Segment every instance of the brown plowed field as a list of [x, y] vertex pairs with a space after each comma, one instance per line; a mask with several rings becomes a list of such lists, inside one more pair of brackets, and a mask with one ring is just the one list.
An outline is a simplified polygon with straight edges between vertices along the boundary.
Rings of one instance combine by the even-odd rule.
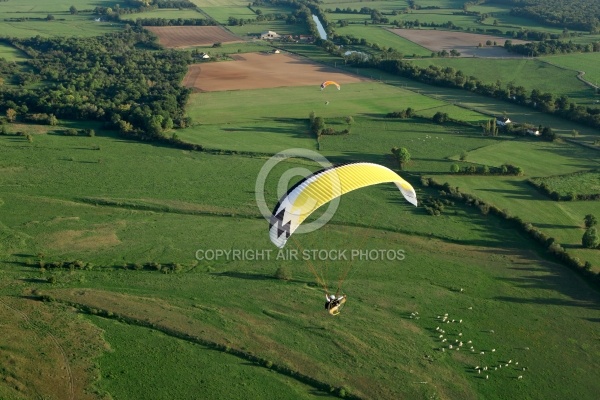
[[298, 86], [317, 85], [326, 80], [332, 80], [342, 84], [369, 80], [358, 76], [345, 73], [333, 68], [320, 65], [295, 56], [284, 54], [246, 53], [241, 55], [234, 55], [234, 61], [204, 63], [191, 65], [183, 81], [184, 86], [193, 88], [199, 91], [219, 91]]
[[240, 42], [242, 40], [221, 27], [217, 26], [172, 26], [164, 27], [152, 26], [146, 28], [154, 33], [158, 36], [160, 44], [168, 48], [180, 48], [194, 46], [204, 46], [211, 45], [218, 42], [225, 43]]
[[[510, 53], [502, 47], [507, 39], [506, 37], [462, 32], [435, 30], [403, 29], [390, 29], [390, 31], [421, 46], [433, 51], [440, 51], [444, 50], [449, 51], [453, 49], [459, 52], [464, 57], [521, 57], [523, 56]], [[521, 44], [526, 43], [526, 41], [511, 39], [513, 44]], [[496, 42], [498, 46], [484, 46], [489, 39], [492, 43]], [[477, 47], [481, 43], [483, 47]]]

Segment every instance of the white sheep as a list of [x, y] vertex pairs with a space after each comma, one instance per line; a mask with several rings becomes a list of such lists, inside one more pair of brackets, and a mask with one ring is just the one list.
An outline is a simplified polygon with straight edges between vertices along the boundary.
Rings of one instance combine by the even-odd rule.
[[473, 307], [471, 306], [467, 308], [470, 310], [472, 310]]
[[485, 354], [484, 351], [481, 351], [480, 354], [483, 355]]
[[443, 334], [439, 335], [440, 340], [442, 337], [443, 339]]
[[460, 318], [459, 323], [462, 323], [462, 319], [461, 320]]
[[442, 341], [442, 342], [446, 342], [447, 340], [445, 337]]
[[495, 348], [490, 351], [494, 352], [496, 351], [496, 350]]
[[470, 340], [466, 343], [471, 344], [473, 342]]
[[512, 360], [509, 360], [508, 364], [509, 362], [509, 364], [512, 363]]
[[459, 337], [460, 336], [464, 335], [461, 333], [463, 332], [459, 333]]
[[489, 379], [489, 375], [486, 375], [486, 379]]
[[517, 379], [519, 379], [519, 380], [523, 378], [522, 374], [521, 376], [520, 374]]

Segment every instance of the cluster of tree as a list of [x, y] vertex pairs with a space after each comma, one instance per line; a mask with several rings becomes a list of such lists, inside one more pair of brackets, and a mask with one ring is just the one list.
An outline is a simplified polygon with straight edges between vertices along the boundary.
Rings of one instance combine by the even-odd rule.
[[[47, 125], [54, 126], [58, 124], [58, 120], [54, 114], [40, 113], [27, 113], [22, 116], [22, 121], [29, 122], [37, 124], [43, 124]], [[15, 111], [11, 109], [7, 109], [7, 119], [9, 118], [8, 116], [12, 114], [11, 111]]]
[[577, 53], [586, 52], [600, 52], [600, 41], [586, 44], [578, 44], [571, 41], [567, 42], [555, 39], [548, 40], [535, 42], [530, 42], [523, 44], [512, 44], [512, 40], [507, 40], [505, 43], [504, 48], [511, 52], [535, 57], [537, 56], [553, 54]]
[[350, 116], [346, 117], [345, 120], [347, 126], [345, 129], [338, 131], [331, 127], [326, 127], [325, 121], [323, 117], [316, 116], [315, 112], [310, 112], [309, 117], [310, 129], [311, 133], [317, 137], [317, 139], [324, 135], [345, 135], [350, 133], [351, 126], [355, 120]]
[[192, 8], [196, 8], [196, 4], [188, 0], [154, 0], [152, 3], [156, 5], [158, 8], [177, 9]]
[[217, 24], [214, 20], [210, 19], [192, 18], [185, 19], [181, 18], [176, 19], [154, 18], [137, 18], [135, 24], [141, 26], [213, 26]]
[[6, 76], [15, 74], [18, 70], [18, 64], [14, 61], [8, 61], [0, 56], [0, 77], [4, 78]]
[[[109, 267], [109, 268], [131, 270], [143, 270], [158, 271], [164, 273], [171, 273], [180, 272], [182, 269], [182, 265], [178, 263], [171, 263], [163, 264], [155, 262], [150, 262], [146, 263], [126, 263]], [[45, 270], [52, 269], [86, 270], [92, 270], [95, 266], [91, 263], [80, 260], [68, 261], [56, 261], [50, 262], [40, 258], [37, 262], [37, 266], [41, 269]]]
[[[559, 193], [546, 183], [547, 178], [533, 178], [526, 181], [541, 193], [556, 201], [559, 201], [600, 200], [600, 193], [577, 193], [573, 190], [567, 192]], [[563, 175], [563, 177], [572, 177], [596, 171], [580, 171], [571, 174]]]
[[576, 33], [565, 30], [560, 34], [553, 33], [542, 31], [535, 31], [524, 29], [523, 30], [513, 31], [506, 31], [505, 35], [510, 37], [514, 39], [519, 39], [529, 41], [542, 41], [554, 39], [563, 39], [571, 37], [581, 36], [582, 34], [580, 32]]
[[56, 19], [56, 17], [52, 14], [47, 14], [47, 16], [45, 17], [21, 17], [5, 18], [4, 21], [9, 22], [19, 22], [38, 21], [65, 21], [65, 19], [64, 18]]
[[411, 118], [416, 115], [415, 114], [414, 110], [412, 108], [408, 107], [407, 109], [402, 110], [388, 113], [386, 116], [388, 118], [397, 118], [402, 119]]
[[504, 164], [498, 167], [483, 165], [479, 166], [471, 165], [465, 166], [461, 169], [458, 164], [452, 164], [449, 171], [455, 174], [474, 175], [501, 175], [520, 176], [524, 175], [524, 171], [521, 167], [508, 164]]
[[585, 248], [596, 249], [600, 248], [600, 235], [599, 235], [596, 227], [597, 223], [597, 220], [595, 216], [591, 214], [587, 214], [584, 218], [584, 222], [586, 230], [582, 237], [582, 246]]
[[432, 178], [422, 178], [421, 183], [426, 186], [438, 188], [440, 196], [462, 201], [465, 205], [477, 207], [482, 214], [486, 215], [490, 214], [495, 215], [513, 224], [518, 229], [525, 233], [545, 249], [552, 256], [558, 261], [570, 268], [591, 282], [600, 285], [600, 273], [595, 273], [591, 271], [591, 263], [583, 261], [577, 257], [569, 254], [554, 238], [550, 237], [534, 226], [530, 223], [523, 221], [520, 217], [512, 216], [507, 210], [503, 210], [493, 205], [488, 204], [482, 200], [472, 195], [460, 191], [458, 187], [453, 187], [446, 183], [442, 184], [436, 181]]
[[[91, 137], [95, 137], [95, 130], [90, 128], [80, 129], [70, 128], [66, 128], [68, 129], [63, 130], [63, 135], [68, 136], [77, 136], [81, 135]], [[95, 147], [96, 151], [101, 149], [99, 147]]]
[[434, 57], [446, 58], [447, 57], [458, 57], [462, 54], [461, 53], [454, 49], [453, 49], [448, 52], [447, 50], [443, 50], [431, 53], [431, 56]]
[[400, 170], [403, 170], [407, 163], [409, 163], [411, 159], [411, 156], [408, 150], [404, 147], [399, 148], [394, 146], [391, 150], [392, 156], [394, 159], [398, 164]]
[[525, 123], [521, 124], [515, 123], [511, 123], [500, 128], [501, 132], [505, 134], [517, 135], [522, 136], [530, 135], [534, 132], [539, 132], [542, 139], [543, 140], [552, 142], [558, 139], [558, 135], [553, 131], [551, 127], [539, 125], [537, 128], [534, 125]]
[[444, 210], [446, 206], [454, 206], [454, 202], [449, 199], [445, 198], [436, 198], [429, 196], [422, 201], [422, 205], [427, 213], [433, 216], [437, 216], [441, 215]]
[[425, 27], [434, 28], [439, 28], [455, 30], [462, 30], [462, 28], [456, 25], [451, 21], [436, 23], [438, 22], [421, 22], [420, 23], [418, 19], [413, 21], [398, 21], [396, 20], [391, 24], [399, 28], [421, 28], [419, 27], [427, 28]]
[[600, 29], [600, 3], [596, 0], [494, 0], [498, 3], [502, 3], [517, 6], [511, 9], [510, 14], [516, 16], [532, 19], [541, 23], [552, 26], [565, 27], [576, 30], [588, 31], [592, 33], [597, 33]]
[[134, 26], [122, 32], [87, 38], [43, 38], [39, 36], [25, 39], [13, 38], [3, 40], [24, 52], [30, 57], [24, 64], [44, 81], [44, 87], [31, 87], [7, 88], [0, 93], [0, 112], [12, 109], [18, 114], [37, 113], [53, 114], [58, 118], [80, 120], [97, 120], [105, 122], [108, 128], [118, 129], [121, 134], [146, 140], [157, 139], [169, 139], [167, 132], [173, 128], [188, 126], [192, 121], [183, 114], [190, 90], [179, 85], [192, 61], [190, 53], [171, 50], [154, 50], [159, 48], [154, 34]]

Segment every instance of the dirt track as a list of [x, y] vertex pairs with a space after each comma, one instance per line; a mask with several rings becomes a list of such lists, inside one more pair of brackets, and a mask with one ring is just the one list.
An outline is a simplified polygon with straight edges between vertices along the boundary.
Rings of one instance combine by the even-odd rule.
[[[421, 46], [433, 51], [440, 51], [444, 50], [449, 51], [453, 49], [459, 52], [464, 57], [516, 57], [520, 58], [523, 56], [510, 53], [502, 47], [507, 39], [506, 37], [488, 35], [454, 31], [407, 29], [390, 29], [390, 31]], [[485, 44], [488, 40], [492, 42], [496, 42], [498, 46], [486, 46]], [[512, 44], [521, 44], [527, 42], [520, 40], [512, 40]], [[482, 47], [478, 47], [481, 42]]]
[[190, 66], [182, 84], [200, 91], [217, 91], [251, 89], [313, 85], [317, 86], [325, 80], [332, 80], [342, 84], [369, 80], [358, 76], [341, 72], [336, 69], [320, 65], [295, 56], [284, 54], [246, 53], [233, 56], [235, 61], [217, 62], [207, 62]]

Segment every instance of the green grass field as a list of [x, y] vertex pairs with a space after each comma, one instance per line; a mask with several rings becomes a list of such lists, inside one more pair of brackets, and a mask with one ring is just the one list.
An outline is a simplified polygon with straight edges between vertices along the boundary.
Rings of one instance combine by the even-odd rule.
[[600, 72], [597, 64], [600, 62], [600, 53], [583, 53], [581, 54], [573, 54], [557, 56], [542, 57], [543, 60], [555, 65], [577, 71], [581, 71], [585, 72], [584, 79], [597, 86], [600, 79]]
[[[576, 78], [577, 74], [576, 70], [558, 67], [536, 59], [480, 59], [474, 60], [470, 58], [437, 58], [422, 60], [412, 60], [413, 63], [423, 68], [433, 64], [445, 67], [451, 67], [462, 72], [468, 76], [474, 76], [486, 83], [496, 83], [499, 79], [504, 85], [511, 83], [517, 86], [523, 86], [529, 94], [533, 88], [544, 92], [549, 92], [558, 95], [565, 95], [579, 104], [590, 103], [594, 96], [594, 90]], [[576, 61], [577, 56], [571, 60]]]
[[91, 10], [97, 6], [106, 7], [114, 7], [119, 1], [106, 0], [94, 1], [87, 0], [59, 1], [41, 3], [33, 0], [22, 0], [17, 6], [11, 2], [0, 2], [0, 19], [25, 18], [45, 18], [50, 14], [56, 18], [52, 21], [27, 20], [21, 21], [4, 21], [0, 26], [0, 36], [23, 37], [38, 36], [71, 36], [75, 33], [79, 36], [94, 36], [121, 30], [121, 25], [107, 22], [94, 22], [96, 16], [89, 12], [83, 12], [76, 15], [70, 15], [69, 8], [74, 5], [79, 10]]
[[[162, 333], [141, 327], [134, 327], [114, 321], [93, 317], [92, 322], [105, 330], [105, 338], [111, 345], [111, 352], [107, 352], [99, 361], [101, 371], [121, 371], [105, 373], [97, 386], [102, 390], [109, 393], [116, 398], [157, 398], [157, 393], [164, 393], [164, 388], [169, 387], [168, 395], [174, 398], [189, 399], [204, 397], [237, 399], [260, 398], [269, 398], [274, 392], [281, 398], [316, 399], [311, 387], [274, 373], [265, 368], [257, 368], [234, 356], [228, 355], [181, 340], [174, 339]], [[139, 379], [140, 375], [145, 376], [143, 380]], [[125, 366], [123, 360], [128, 360]], [[149, 347], [154, 351], [148, 352]]]
[[[256, 183], [268, 154], [291, 148], [317, 149], [331, 161], [368, 161], [396, 167], [389, 154], [392, 147], [407, 147], [413, 158], [401, 175], [414, 184], [420, 203], [439, 191], [419, 185], [419, 176], [433, 176], [527, 220], [600, 272], [599, 250], [580, 249], [585, 214], [600, 215], [599, 202], [553, 202], [525, 182], [526, 178], [552, 176], [598, 168], [597, 151], [568, 142], [546, 143], [531, 138], [483, 137], [478, 127], [433, 124], [424, 119], [387, 119], [383, 115], [410, 107], [420, 116], [430, 117], [439, 111], [475, 124], [506, 111], [512, 120], [550, 126], [562, 136], [577, 128], [582, 142], [597, 138], [599, 132], [525, 108], [457, 90], [432, 87], [369, 69], [346, 69], [374, 81], [342, 85], [341, 91], [321, 92], [317, 81], [314, 86], [191, 94], [187, 109], [195, 124], [177, 132], [178, 137], [218, 151], [190, 152], [155, 143], [126, 140], [94, 123], [62, 121], [58, 127], [6, 123], [9, 135], [0, 135], [0, 373], [0, 398], [77, 398], [76, 393], [90, 399], [309, 399], [353, 395], [361, 399], [595, 399], [599, 391], [600, 343], [598, 336], [600, 293], [505, 221], [459, 203], [447, 204], [439, 217], [430, 216], [423, 207], [409, 206], [392, 183], [379, 185], [345, 194], [331, 222], [310, 234], [295, 234], [281, 252], [268, 240], [268, 225], [256, 203]], [[269, 210], [298, 176], [279, 182], [284, 173], [317, 171], [315, 163], [297, 158], [278, 163], [265, 179], [265, 197]], [[447, 174], [462, 152], [468, 152], [465, 162], [495, 166], [508, 162], [524, 168], [523, 177], [486, 177]], [[0, 1], [0, 17], [15, 10], [40, 14], [113, 5], [117, 2], [78, 0], [43, 6], [32, 0], [24, 0], [22, 6]], [[348, 272], [341, 289], [349, 298], [341, 314], [333, 319], [323, 311], [324, 292], [310, 268], [323, 275], [331, 292], [338, 288], [340, 276]], [[353, 116], [350, 135], [321, 137], [320, 144], [307, 131], [311, 111], [337, 130], [346, 127], [345, 117]], [[226, 19], [226, 7], [241, 13], [248, 3], [240, 0], [194, 0], [195, 4]], [[463, 9], [457, 0], [423, 1], [420, 6], [439, 5], [445, 9], [401, 16], [442, 21], [451, 9]], [[285, 49], [340, 68], [341, 61], [308, 44], [288, 44]], [[30, 20], [18, 34], [72, 34], [76, 19], [43, 30]], [[327, 2], [327, 7], [376, 7], [403, 10], [407, 2]], [[553, 77], [556, 87], [566, 91], [565, 76], [549, 65], [535, 63], [537, 73]], [[572, 69], [577, 58], [593, 77], [593, 56], [549, 61]], [[64, 136], [57, 132], [66, 127], [95, 128], [96, 137]], [[128, 264], [178, 263], [176, 272], [132, 268]], [[238, 35], [270, 29], [282, 33], [284, 25], [237, 26]], [[51, 268], [51, 262], [77, 260], [91, 264], [85, 268]], [[210, 250], [244, 250], [245, 258], [207, 256]], [[479, 65], [488, 77], [494, 68], [508, 76], [514, 64]], [[292, 274], [289, 281], [274, 279], [274, 272], [282, 266]], [[63, 300], [95, 310], [83, 317]], [[32, 300], [42, 293], [58, 301], [41, 304]], [[232, 44], [219, 51], [255, 48], [250, 44]], [[364, 30], [375, 39], [384, 31], [370, 26]], [[80, 382], [92, 382], [92, 386], [73, 391]], [[95, 34], [97, 24], [80, 34]], [[32, 142], [14, 132], [31, 134]], [[245, 151], [244, 155], [217, 150]]]
[[[166, 325], [207, 339], [217, 337], [233, 348], [248, 350], [278, 365], [286, 365], [337, 387], [342, 386], [363, 397], [391, 398], [432, 396], [469, 398], [556, 394], [567, 397], [573, 387], [547, 383], [567, 376], [579, 397], [586, 399], [598, 384], [587, 375], [569, 372], [597, 364], [598, 345], [592, 340], [598, 311], [593, 306], [599, 297], [563, 267], [543, 261], [501, 221], [484, 217], [461, 207], [451, 207], [439, 218], [397, 202], [398, 193], [385, 185], [347, 195], [329, 229], [298, 237], [303, 249], [352, 249], [353, 243], [364, 249], [404, 249], [405, 261], [356, 261], [344, 286], [352, 301], [338, 320], [322, 316], [322, 292], [310, 284], [313, 278], [303, 260], [194, 261], [196, 249], [225, 248], [270, 249], [263, 220], [223, 216], [205, 216], [189, 213], [195, 209], [229, 207], [232, 212], [255, 211], [253, 182], [263, 160], [240, 157], [195, 155], [177, 150], [121, 141], [109, 136], [88, 137], [36, 136], [32, 144], [8, 136], [0, 142], [10, 157], [3, 161], [3, 208], [14, 212], [3, 216], [4, 255], [22, 261], [41, 251], [48, 260], [81, 258], [97, 265], [93, 271], [48, 271], [42, 274], [28, 266], [4, 271], [5, 276], [55, 276], [55, 285], [39, 282], [32, 285], [61, 298], [60, 290], [72, 288], [98, 290], [122, 296], [118, 310], [108, 300], [103, 307], [134, 316], [137, 308], [122, 309], [123, 302], [141, 297], [140, 310], [169, 307]], [[302, 398], [321, 393], [267, 370], [145, 328], [95, 319], [90, 320], [103, 329], [112, 350], [97, 361], [102, 375], [96, 387], [119, 398], [166, 397], [186, 398], [192, 389], [249, 398], [262, 398], [265, 389], [278, 388], [283, 398]], [[443, 326], [449, 338], [471, 340], [478, 352], [442, 353], [435, 329], [444, 313], [461, 322]], [[145, 262], [149, 260], [182, 262], [184, 271], [172, 275], [101, 267], [126, 262]], [[135, 200], [149, 204], [172, 204], [173, 211], [97, 206], [76, 200], [82, 196]], [[510, 359], [527, 368], [526, 372], [513, 367], [491, 372], [489, 382], [474, 372], [473, 365], [495, 366]], [[86, 143], [92, 139], [106, 157], [100, 165], [77, 162], [91, 159]], [[269, 278], [278, 265], [290, 267], [294, 280], [285, 284]], [[331, 262], [323, 271], [333, 284], [339, 271], [348, 267], [348, 262]], [[355, 221], [400, 232], [353, 229], [343, 224]], [[163, 187], [148, 186], [161, 172], [168, 175]], [[573, 328], [566, 343], [562, 334], [565, 323]], [[154, 377], [149, 384], [139, 384], [140, 376]], [[23, 283], [3, 290], [9, 293], [20, 290]], [[93, 168], [93, 178], [86, 178], [86, 169]], [[417, 310], [421, 317], [417, 320], [408, 317]], [[194, 178], [196, 169], [203, 171], [202, 178]], [[38, 161], [28, 155], [32, 150], [39, 155]], [[177, 316], [190, 322], [170, 321]], [[64, 153], [76, 161], [61, 159]]]
[[367, 42], [377, 44], [387, 48], [392, 47], [406, 56], [411, 56], [415, 55], [420, 56], [431, 56], [431, 51], [425, 48], [403, 38], [379, 26], [370, 25], [366, 27], [358, 24], [353, 24], [346, 27], [336, 29], [336, 34], [341, 35], [351, 35], [358, 38], [364, 38]]
[[19, 50], [12, 47], [4, 44], [0, 44], [0, 58], [4, 58], [5, 60], [12, 61], [22, 61], [26, 59], [26, 56], [20, 51]]
[[574, 174], [559, 175], [543, 178], [538, 178], [533, 181], [539, 184], [545, 183], [551, 192], [555, 191], [562, 196], [566, 196], [571, 193], [586, 195], [600, 194], [600, 174], [595, 171], [590, 171], [588, 172], [582, 172]]

